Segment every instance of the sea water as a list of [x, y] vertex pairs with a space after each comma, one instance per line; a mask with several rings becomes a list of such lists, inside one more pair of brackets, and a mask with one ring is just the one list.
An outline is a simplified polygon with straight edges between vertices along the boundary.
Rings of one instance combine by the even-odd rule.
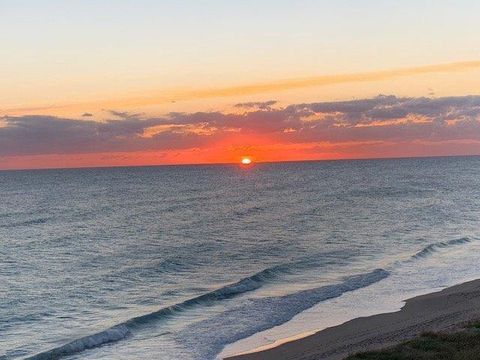
[[51, 359], [170, 359], [207, 360], [264, 346], [289, 337], [335, 325], [355, 317], [398, 309], [405, 298], [480, 277], [480, 157], [451, 157], [447, 158], [305, 162], [250, 165], [173, 166], [88, 169], [13, 171], [0, 171], [0, 359]]

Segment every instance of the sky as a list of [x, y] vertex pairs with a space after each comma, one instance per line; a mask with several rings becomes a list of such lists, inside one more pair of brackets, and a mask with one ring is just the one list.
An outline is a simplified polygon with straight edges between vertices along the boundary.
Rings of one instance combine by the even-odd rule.
[[297, 0], [217, 1], [89, 0], [0, 0], [0, 169], [239, 162], [244, 155], [258, 161], [276, 161], [419, 156], [480, 155], [480, 29], [478, 25], [479, 1], [419, 0], [415, 1], [361, 0], [315, 1]]

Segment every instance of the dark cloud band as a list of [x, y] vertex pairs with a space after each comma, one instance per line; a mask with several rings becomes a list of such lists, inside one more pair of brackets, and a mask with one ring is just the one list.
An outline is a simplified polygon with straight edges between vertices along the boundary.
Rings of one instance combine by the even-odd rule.
[[267, 135], [281, 143], [367, 141], [398, 141], [423, 140], [427, 141], [480, 140], [480, 96], [445, 97], [441, 98], [401, 98], [393, 96], [379, 96], [374, 98], [337, 102], [323, 102], [291, 105], [283, 108], [272, 108], [275, 102], [237, 104], [236, 108], [246, 108], [245, 112], [241, 114], [215, 112], [183, 113], [173, 113], [160, 118], [122, 112], [111, 112], [113, 119], [103, 122], [86, 119], [81, 120], [46, 116], [3, 117], [0, 122], [0, 156], [22, 155], [58, 154], [179, 149], [207, 146], [213, 141], [219, 140], [234, 133]]

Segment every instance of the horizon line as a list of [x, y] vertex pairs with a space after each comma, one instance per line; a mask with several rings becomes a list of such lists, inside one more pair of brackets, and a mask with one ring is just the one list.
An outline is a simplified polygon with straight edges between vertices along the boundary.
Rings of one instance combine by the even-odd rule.
[[[211, 163], [194, 163], [162, 164], [140, 165], [122, 165], [100, 166], [87, 166], [65, 167], [26, 168], [0, 169], [0, 172], [34, 171], [53, 170], [77, 170], [127, 168], [167, 167], [182, 167], [205, 166], [217, 166], [234, 165], [239, 167], [243, 166], [238, 162], [213, 162]], [[369, 157], [355, 158], [322, 159], [289, 160], [269, 161], [254, 161], [249, 167], [255, 166], [255, 164], [279, 164], [283, 163], [324, 162], [358, 161], [363, 161], [367, 160], [371, 161], [378, 160], [391, 160], [414, 159], [441, 158], [480, 157], [480, 153], [478, 154], [450, 155], [430, 155], [408, 156]]]

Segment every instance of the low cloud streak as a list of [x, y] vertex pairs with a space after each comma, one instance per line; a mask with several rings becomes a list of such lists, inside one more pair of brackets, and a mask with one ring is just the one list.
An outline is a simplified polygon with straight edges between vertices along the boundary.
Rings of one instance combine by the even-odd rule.
[[27, 112], [61, 108], [66, 109], [84, 106], [112, 108], [121, 107], [126, 108], [159, 105], [179, 101], [186, 101], [237, 96], [244, 96], [313, 87], [326, 86], [347, 83], [357, 83], [379, 81], [426, 74], [468, 71], [480, 69], [480, 60], [412, 67], [368, 72], [338, 74], [289, 79], [260, 83], [225, 87], [182, 90], [169, 90], [158, 92], [151, 92], [143, 96], [109, 100], [107, 99], [96, 101], [72, 103], [68, 104], [9, 108], [0, 109], [1, 113], [5, 114]]

